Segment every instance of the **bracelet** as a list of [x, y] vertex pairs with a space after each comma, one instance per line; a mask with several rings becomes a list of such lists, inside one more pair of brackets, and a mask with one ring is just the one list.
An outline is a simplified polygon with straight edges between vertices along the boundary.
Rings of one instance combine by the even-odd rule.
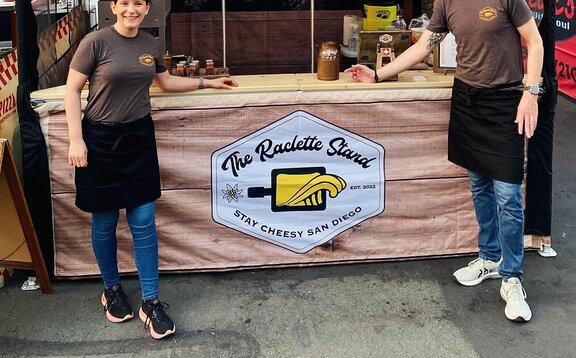
[[379, 78], [377, 73], [377, 69], [374, 69], [374, 78], [376, 83], [380, 82], [379, 81]]
[[198, 89], [203, 89], [205, 88], [204, 77], [199, 77], [199, 84]]

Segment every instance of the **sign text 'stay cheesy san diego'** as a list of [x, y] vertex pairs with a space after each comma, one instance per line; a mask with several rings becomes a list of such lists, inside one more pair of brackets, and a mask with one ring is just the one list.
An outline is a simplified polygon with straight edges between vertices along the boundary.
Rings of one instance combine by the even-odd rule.
[[385, 210], [385, 149], [378, 144], [334, 125], [303, 111], [297, 111], [213, 153], [212, 158], [212, 214], [215, 221], [227, 227], [280, 246], [298, 253], [304, 253], [328, 241], [338, 234]]

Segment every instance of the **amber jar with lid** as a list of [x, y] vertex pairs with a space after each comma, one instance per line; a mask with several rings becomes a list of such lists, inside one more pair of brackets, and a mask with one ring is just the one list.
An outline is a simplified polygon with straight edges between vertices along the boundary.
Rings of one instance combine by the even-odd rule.
[[337, 43], [333, 41], [326, 41], [319, 44], [317, 48], [317, 78], [320, 80], [337, 80], [339, 77], [339, 64], [340, 56]]

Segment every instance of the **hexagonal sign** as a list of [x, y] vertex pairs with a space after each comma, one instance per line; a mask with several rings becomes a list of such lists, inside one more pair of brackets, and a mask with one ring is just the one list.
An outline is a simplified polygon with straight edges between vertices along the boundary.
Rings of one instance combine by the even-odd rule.
[[381, 145], [329, 123], [304, 111], [297, 111], [213, 153], [212, 158], [212, 215], [216, 222], [230, 228], [298, 253], [304, 253], [328, 241], [338, 234], [384, 211], [385, 205], [385, 150]]

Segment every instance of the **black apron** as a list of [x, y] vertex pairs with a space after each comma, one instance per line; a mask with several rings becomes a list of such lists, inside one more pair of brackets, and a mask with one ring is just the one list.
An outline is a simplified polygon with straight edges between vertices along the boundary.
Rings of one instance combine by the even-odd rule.
[[516, 118], [517, 108], [522, 95], [521, 82], [509, 84], [488, 89], [473, 87], [455, 78], [452, 95], [448, 143], [448, 160], [464, 168], [481, 175], [492, 179], [515, 184], [521, 184], [524, 174], [524, 135], [518, 134], [518, 126], [514, 122]]
[[97, 212], [125, 208], [139, 205], [156, 200], [160, 197], [160, 178], [154, 127], [150, 114], [136, 121], [125, 123], [102, 123], [84, 118], [82, 122], [83, 136], [88, 152], [88, 167], [75, 168], [76, 200], [76, 206], [85, 212]]

